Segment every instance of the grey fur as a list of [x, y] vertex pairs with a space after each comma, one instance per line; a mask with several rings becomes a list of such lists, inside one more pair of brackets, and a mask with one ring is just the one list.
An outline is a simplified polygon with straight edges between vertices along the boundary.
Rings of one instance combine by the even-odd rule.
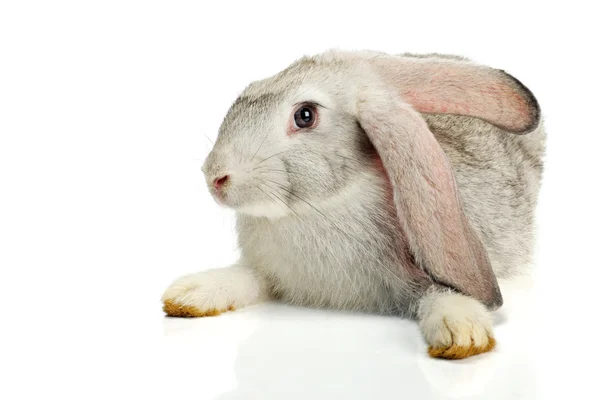
[[[276, 76], [251, 84], [232, 106], [221, 127], [217, 141], [203, 168], [210, 188], [214, 178], [226, 174], [231, 175], [226, 190], [226, 204], [237, 210], [237, 228], [243, 263], [258, 272], [268, 283], [272, 294], [287, 302], [306, 306], [356, 310], [416, 317], [419, 300], [436, 284], [415, 260], [399, 224], [389, 182], [377, 164], [377, 154], [357, 121], [349, 102], [353, 77], [366, 68], [358, 55], [304, 57]], [[527, 135], [515, 135], [474, 117], [443, 114], [421, 114], [451, 162], [466, 216], [484, 245], [497, 278], [518, 274], [530, 260], [533, 241], [533, 218], [542, 173], [545, 137], [542, 123]], [[294, 104], [299, 101], [319, 101], [320, 123], [314, 130], [289, 136], [285, 128]], [[460, 62], [469, 60], [456, 56], [407, 54], [403, 57], [437, 58]], [[378, 53], [365, 53], [372, 57], [384, 56]]]

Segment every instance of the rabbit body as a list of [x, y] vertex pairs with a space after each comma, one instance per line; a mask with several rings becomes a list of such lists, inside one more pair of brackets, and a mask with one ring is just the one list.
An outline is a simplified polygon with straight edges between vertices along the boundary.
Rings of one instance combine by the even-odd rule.
[[[244, 260], [264, 276], [276, 296], [287, 302], [311, 307], [349, 309], [405, 316], [415, 318], [419, 300], [432, 284], [414, 264], [398, 223], [394, 206], [390, 199], [389, 182], [379, 168], [369, 168], [357, 177], [355, 183], [331, 203], [300, 217], [293, 214], [285, 218], [274, 220], [243, 214], [237, 215], [239, 239]], [[422, 115], [452, 163], [466, 215], [483, 242], [496, 275], [501, 279], [520, 274], [530, 261], [534, 237], [534, 214], [541, 177], [545, 135], [543, 127], [525, 136], [511, 135], [488, 123], [471, 117], [441, 115]]]
[[464, 58], [434, 54], [390, 56], [379, 53], [332, 52], [299, 60], [275, 76], [251, 84], [233, 104], [221, 126], [218, 138], [203, 167], [208, 185], [217, 202], [235, 209], [241, 258], [236, 265], [185, 276], [174, 282], [163, 295], [164, 311], [173, 316], [206, 316], [274, 298], [297, 305], [391, 314], [417, 319], [432, 357], [461, 358], [488, 351], [494, 347], [491, 312], [503, 304], [496, 278], [507, 278], [522, 273], [531, 260], [534, 237], [534, 215], [543, 167], [545, 133], [535, 97], [521, 83], [502, 71], [477, 65]]

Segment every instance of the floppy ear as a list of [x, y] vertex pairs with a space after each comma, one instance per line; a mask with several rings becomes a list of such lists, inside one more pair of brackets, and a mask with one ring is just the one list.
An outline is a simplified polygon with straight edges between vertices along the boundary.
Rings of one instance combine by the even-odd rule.
[[371, 62], [386, 85], [395, 90], [398, 95], [418, 111], [424, 113], [441, 113], [465, 115], [480, 118], [507, 131], [517, 134], [523, 134], [531, 132], [539, 125], [541, 116], [539, 105], [531, 91], [515, 78], [501, 70], [479, 65], [466, 60], [436, 57], [419, 58], [415, 57], [386, 56], [373, 58]]
[[490, 309], [498, 308], [502, 303], [501, 293], [484, 247], [471, 227], [463, 211], [452, 168], [449, 161], [422, 117], [400, 98], [386, 89], [375, 89], [371, 85], [357, 103], [358, 120], [379, 154], [393, 188], [393, 196], [399, 220], [412, 252], [417, 262], [433, 281], [478, 299]]
[[393, 195], [400, 223], [416, 261], [433, 281], [478, 299], [492, 310], [502, 305], [502, 297], [486, 251], [464, 214], [451, 164], [422, 117], [418, 112], [460, 114], [479, 118], [512, 133], [523, 134], [533, 131], [540, 123], [540, 112], [538, 103], [530, 91], [516, 79], [502, 71], [478, 65], [468, 61], [439, 57], [418, 57], [374, 56], [368, 62], [378, 75], [374, 82], [369, 82], [357, 105], [358, 120], [378, 152], [393, 187]]

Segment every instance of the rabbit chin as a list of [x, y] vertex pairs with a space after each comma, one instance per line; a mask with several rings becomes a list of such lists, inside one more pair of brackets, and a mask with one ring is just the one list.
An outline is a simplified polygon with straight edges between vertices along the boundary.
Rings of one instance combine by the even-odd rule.
[[265, 217], [271, 219], [277, 219], [289, 215], [291, 212], [286, 204], [276, 204], [271, 201], [259, 199], [252, 200], [250, 201], [241, 199], [239, 195], [235, 194], [231, 197], [231, 193], [225, 196], [211, 189], [211, 194], [215, 202], [220, 206], [237, 212], [256, 217]]
[[235, 207], [235, 211], [241, 213], [249, 215], [256, 217], [265, 217], [269, 219], [278, 219], [286, 216], [291, 213], [289, 209], [283, 204], [277, 205], [272, 202], [255, 202], [257, 203], [246, 204], [242, 206]]

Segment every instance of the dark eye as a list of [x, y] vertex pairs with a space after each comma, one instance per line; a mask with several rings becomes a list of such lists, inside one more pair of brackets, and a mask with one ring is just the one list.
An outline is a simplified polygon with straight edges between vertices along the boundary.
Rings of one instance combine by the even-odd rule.
[[316, 113], [314, 108], [307, 106], [303, 106], [296, 111], [294, 115], [294, 120], [296, 127], [301, 128], [308, 128], [312, 127], [315, 122], [316, 117]]

